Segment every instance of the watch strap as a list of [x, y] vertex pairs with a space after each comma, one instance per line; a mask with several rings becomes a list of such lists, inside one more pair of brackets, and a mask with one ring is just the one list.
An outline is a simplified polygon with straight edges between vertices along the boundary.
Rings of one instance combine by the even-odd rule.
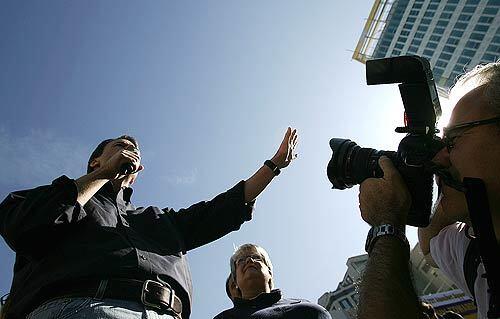
[[270, 168], [275, 176], [278, 176], [280, 173], [281, 172], [279, 168], [275, 163], [270, 160], [266, 160], [264, 163], [264, 165]]
[[385, 236], [392, 236], [400, 240], [407, 247], [409, 252], [410, 247], [409, 243], [403, 231], [394, 226], [390, 224], [381, 224], [383, 225], [373, 226], [369, 231], [365, 245], [365, 249], [368, 254], [370, 254], [373, 248], [375, 243], [380, 237]]

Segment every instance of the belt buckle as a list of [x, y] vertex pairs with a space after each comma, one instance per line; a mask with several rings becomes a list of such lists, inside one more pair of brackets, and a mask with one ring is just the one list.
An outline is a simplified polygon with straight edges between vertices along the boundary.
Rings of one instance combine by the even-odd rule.
[[[141, 293], [141, 302], [146, 306], [147, 306], [161, 310], [172, 310], [175, 312], [175, 310], [173, 310], [173, 303], [175, 294], [174, 290], [169, 286], [152, 280], [146, 280], [143, 285], [143, 287]], [[147, 293], [154, 293], [148, 288], [151, 286], [155, 286], [159, 288], [166, 289], [168, 289], [170, 292], [168, 304], [165, 308], [165, 306], [161, 301], [157, 303], [152, 302], [147, 300]], [[168, 309], [163, 309], [166, 308]]]

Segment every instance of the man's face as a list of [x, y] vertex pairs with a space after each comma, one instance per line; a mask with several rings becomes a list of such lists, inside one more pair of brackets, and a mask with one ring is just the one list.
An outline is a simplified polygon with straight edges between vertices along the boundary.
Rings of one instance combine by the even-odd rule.
[[[462, 181], [464, 177], [474, 177], [483, 179], [488, 187], [498, 183], [499, 176], [498, 165], [500, 158], [500, 151], [499, 144], [500, 130], [496, 124], [489, 124], [449, 131], [449, 138], [453, 138], [453, 148], [449, 149], [444, 148], [435, 156], [434, 161], [447, 168], [456, 180]], [[492, 118], [497, 115], [484, 97], [484, 87], [478, 87], [461, 98], [457, 103], [453, 111], [448, 127], [470, 122]], [[464, 194], [442, 184], [442, 193], [441, 204], [446, 212], [455, 214], [461, 220], [468, 217], [467, 208]]]
[[245, 250], [240, 254], [236, 260], [236, 285], [244, 291], [246, 287], [255, 286], [268, 285], [271, 279], [271, 275], [268, 266], [264, 263], [264, 259], [256, 249], [253, 248]]
[[[115, 139], [107, 144], [104, 148], [102, 153], [99, 157], [95, 158], [91, 165], [95, 169], [99, 167], [105, 163], [114, 155], [124, 149], [135, 152], [140, 155], [140, 150], [134, 146], [132, 142], [126, 139]], [[138, 174], [134, 173], [126, 176], [125, 178], [129, 185], [133, 184], [136, 179]]]

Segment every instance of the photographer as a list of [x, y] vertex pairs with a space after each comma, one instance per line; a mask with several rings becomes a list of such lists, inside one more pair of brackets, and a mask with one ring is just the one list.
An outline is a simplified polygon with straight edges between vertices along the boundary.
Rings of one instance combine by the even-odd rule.
[[[489, 205], [496, 234], [500, 234], [500, 179], [498, 165], [500, 158], [500, 63], [491, 63], [476, 68], [463, 76], [452, 90], [452, 97], [457, 95], [462, 96], [454, 108], [449, 125], [445, 130], [444, 139], [446, 146], [434, 158], [434, 162], [447, 169], [455, 181], [461, 181], [465, 177], [480, 177], [485, 183], [489, 199]], [[440, 181], [441, 193], [436, 206], [436, 211], [429, 226], [419, 230], [420, 244], [425, 255], [436, 265], [469, 295], [474, 294], [478, 308], [478, 318], [487, 318], [488, 304], [487, 282], [481, 275], [484, 270], [479, 264], [471, 291], [467, 287], [468, 274], [464, 274], [464, 263], [469, 241], [467, 229], [470, 225], [467, 206], [464, 194], [454, 190]], [[412, 287], [408, 265], [409, 255], [409, 247], [405, 238], [401, 236], [381, 236], [373, 243], [360, 294], [359, 318], [421, 318], [417, 298]], [[406, 219], [411, 201], [407, 188], [399, 173], [387, 158], [381, 158], [379, 163], [384, 172], [384, 177], [379, 179], [369, 178], [361, 184], [359, 197], [361, 214], [364, 220], [373, 226], [388, 224], [399, 230], [398, 234], [404, 234]]]

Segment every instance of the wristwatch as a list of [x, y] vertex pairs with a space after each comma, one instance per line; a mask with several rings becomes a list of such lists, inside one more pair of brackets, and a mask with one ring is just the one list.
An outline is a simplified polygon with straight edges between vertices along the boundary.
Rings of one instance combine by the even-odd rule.
[[279, 168], [275, 163], [270, 160], [266, 160], [264, 163], [264, 165], [270, 168], [276, 177], [277, 176], [281, 173], [279, 172], [281, 172]]
[[393, 236], [397, 238], [403, 242], [407, 246], [409, 251], [410, 246], [408, 241], [403, 231], [402, 231], [390, 224], [383, 224], [378, 226], [373, 226], [368, 233], [365, 245], [365, 250], [369, 255], [373, 248], [375, 242], [382, 236]]

